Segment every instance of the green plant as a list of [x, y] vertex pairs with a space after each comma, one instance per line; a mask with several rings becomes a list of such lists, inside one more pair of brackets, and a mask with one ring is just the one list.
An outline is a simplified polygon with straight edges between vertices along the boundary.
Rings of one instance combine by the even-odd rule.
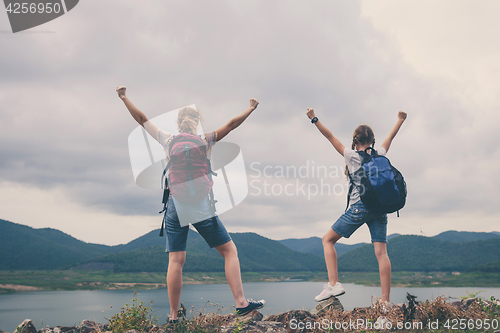
[[235, 333], [239, 333], [243, 331], [244, 326], [245, 322], [239, 319], [236, 319], [233, 324], [234, 329], [233, 332]]
[[499, 316], [500, 312], [500, 306], [496, 303], [497, 301], [495, 297], [491, 296], [489, 301], [488, 301], [481, 299], [478, 300], [478, 304], [481, 308], [481, 310], [485, 313], [487, 317], [494, 318]]
[[139, 331], [148, 331], [153, 325], [157, 324], [157, 319], [155, 314], [153, 313], [152, 308], [153, 301], [151, 299], [151, 306], [145, 306], [144, 303], [137, 298], [137, 294], [134, 290], [134, 298], [131, 300], [132, 304], [126, 304], [121, 309], [120, 313], [113, 315], [109, 320], [109, 329], [115, 333], [118, 333], [133, 329]]
[[458, 298], [462, 299], [477, 298], [478, 294], [482, 293], [480, 292], [485, 292], [485, 290], [480, 290], [474, 293], [475, 292], [470, 292], [467, 290], [465, 291], [469, 294], [465, 296], [461, 296]]

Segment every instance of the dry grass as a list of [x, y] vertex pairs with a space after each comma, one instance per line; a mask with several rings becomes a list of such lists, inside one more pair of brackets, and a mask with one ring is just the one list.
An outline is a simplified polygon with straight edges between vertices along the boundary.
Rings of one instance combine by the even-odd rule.
[[[378, 301], [370, 308], [357, 308], [351, 311], [330, 311], [321, 316], [315, 316], [304, 310], [296, 310], [269, 316], [263, 321], [273, 321], [282, 323], [288, 332], [325, 332], [329, 329], [333, 331], [352, 332], [379, 332], [377, 322], [384, 320], [385, 331], [394, 331], [417, 332], [427, 331], [438, 332], [458, 331], [477, 332], [494, 331], [494, 329], [484, 329], [485, 318], [491, 323], [494, 318], [500, 326], [500, 306], [493, 302], [474, 298], [452, 303], [439, 296], [436, 300], [421, 302], [415, 302], [411, 301], [401, 307], [395, 306], [388, 311]], [[222, 326], [233, 326], [233, 332], [245, 332], [243, 322], [232, 315], [210, 314], [199, 314], [191, 320], [186, 320], [178, 324], [165, 327], [165, 332], [222, 332]], [[460, 319], [468, 326], [464, 329], [460, 329]], [[456, 320], [456, 328], [452, 330], [453, 320]], [[449, 327], [445, 326], [447, 322]]]

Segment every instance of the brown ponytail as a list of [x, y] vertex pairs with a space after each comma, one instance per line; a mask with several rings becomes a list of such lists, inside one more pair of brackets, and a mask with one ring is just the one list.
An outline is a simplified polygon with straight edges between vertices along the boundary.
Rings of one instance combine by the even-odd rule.
[[200, 115], [197, 110], [190, 107], [183, 107], [179, 112], [177, 121], [178, 127], [180, 133], [187, 133], [197, 135], [197, 127], [200, 120]]
[[[374, 132], [373, 131], [370, 126], [366, 125], [360, 125], [354, 130], [351, 148], [353, 150], [355, 150], [356, 143], [357, 144], [364, 145], [371, 142], [372, 144], [372, 148], [374, 148], [375, 140]], [[345, 172], [344, 172], [347, 178], [349, 178], [348, 173], [348, 168], [346, 164]]]

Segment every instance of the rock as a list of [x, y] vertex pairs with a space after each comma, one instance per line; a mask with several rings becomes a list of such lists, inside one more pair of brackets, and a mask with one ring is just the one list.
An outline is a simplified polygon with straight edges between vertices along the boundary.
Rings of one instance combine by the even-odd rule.
[[67, 327], [59, 326], [51, 328], [50, 329], [47, 325], [47, 328], [43, 328], [37, 333], [78, 333], [78, 328], [76, 327]]
[[478, 300], [475, 298], [466, 298], [468, 299], [463, 299], [462, 302], [464, 306], [465, 310], [466, 309], [472, 304]]
[[239, 318], [243, 321], [249, 321], [247, 320], [254, 321], [260, 321], [264, 318], [263, 317], [262, 313], [259, 312], [255, 310], [253, 311], [252, 311], [248, 314]]
[[392, 323], [388, 318], [381, 316], [377, 318], [377, 320], [374, 325], [374, 328], [378, 330], [382, 330], [391, 329], [393, 325], [392, 324]]
[[88, 320], [83, 320], [81, 324], [78, 326], [77, 331], [79, 333], [85, 333], [100, 332], [105, 331], [104, 326], [103, 324], [100, 324], [96, 322]]
[[255, 310], [244, 316], [239, 317], [235, 317], [226, 325], [221, 327], [221, 332], [226, 333], [240, 332], [251, 333], [259, 333], [264, 332], [269, 333], [280, 332], [284, 333], [288, 331], [284, 328], [284, 326], [281, 322], [269, 321], [262, 321], [264, 315]]
[[16, 328], [16, 332], [25, 333], [37, 333], [37, 331], [32, 322], [30, 319], [26, 319]]
[[[271, 315], [263, 319], [263, 321], [276, 322], [280, 322], [285, 328], [288, 332], [299, 333], [303, 332], [307, 332], [307, 330], [301, 329], [292, 329], [291, 327], [287, 327], [293, 323], [302, 323], [302, 327], [313, 327], [315, 322], [317, 321], [318, 317], [305, 310], [294, 310], [287, 312], [276, 315]], [[310, 323], [310, 325], [307, 324]]]
[[303, 321], [309, 318], [315, 319], [318, 317], [314, 315], [313, 315], [309, 312], [305, 310], [294, 310], [286, 312], [280, 314], [267, 316], [267, 317], [262, 320], [265, 321], [274, 321], [278, 322], [285, 323], [291, 320], [291, 319], [295, 319], [299, 321]]
[[341, 303], [336, 297], [332, 297], [328, 299], [323, 301], [316, 305], [314, 309], [311, 312], [311, 314], [320, 316], [327, 312], [332, 310], [339, 311], [344, 311], [343, 305]]
[[227, 333], [232, 333], [236, 332], [240, 333], [288, 333], [283, 324], [279, 322], [260, 321], [256, 322], [252, 321], [246, 322], [239, 322], [235, 321], [227, 325], [222, 327], [220, 332]]

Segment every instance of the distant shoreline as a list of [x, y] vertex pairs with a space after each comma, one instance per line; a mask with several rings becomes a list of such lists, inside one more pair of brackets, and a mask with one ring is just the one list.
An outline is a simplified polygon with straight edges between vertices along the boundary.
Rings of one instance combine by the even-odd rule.
[[[132, 273], [115, 273], [111, 271], [89, 271], [62, 270], [58, 271], [0, 271], [0, 293], [60, 290], [108, 290], [157, 289], [166, 287], [165, 278], [165, 273], [152, 272]], [[392, 287], [500, 287], [500, 273], [488, 273], [468, 272], [464, 273], [438, 272], [392, 272]], [[242, 272], [243, 282], [278, 282], [295, 281], [327, 282], [327, 273], [321, 272]], [[224, 272], [184, 272], [183, 284], [217, 284], [226, 283]], [[379, 285], [378, 272], [339, 272], [341, 282], [368, 286]]]

